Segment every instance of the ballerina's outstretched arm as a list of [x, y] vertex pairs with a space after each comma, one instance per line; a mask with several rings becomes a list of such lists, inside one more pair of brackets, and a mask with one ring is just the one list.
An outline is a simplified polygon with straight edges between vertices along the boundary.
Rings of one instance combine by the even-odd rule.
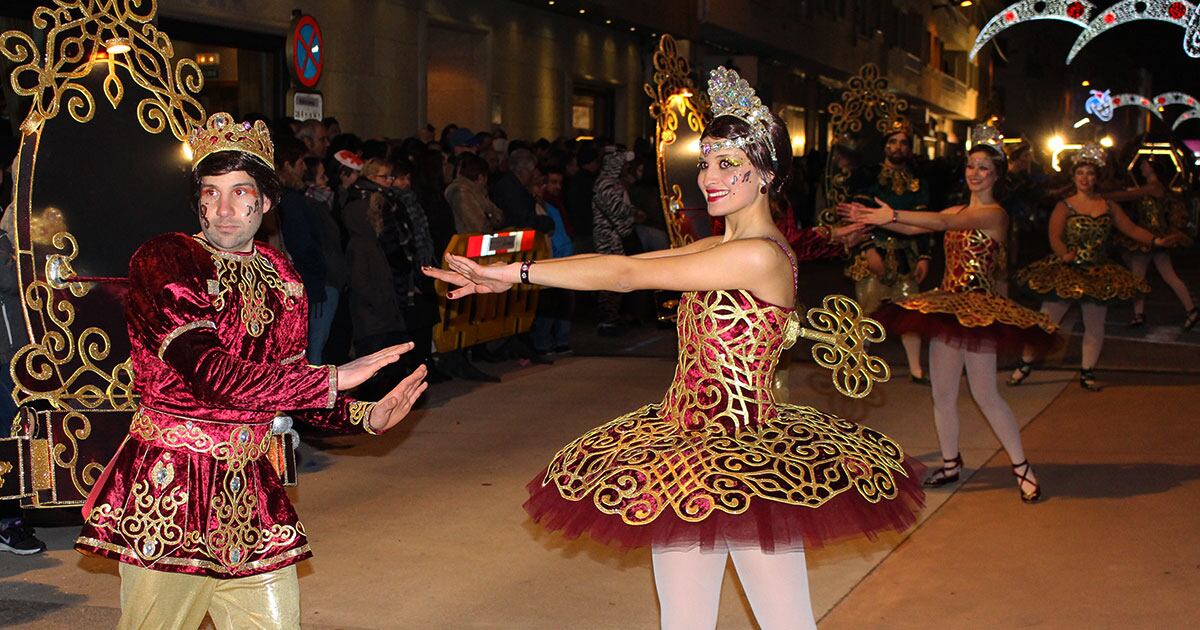
[[[728, 289], [744, 289], [767, 301], [779, 304], [790, 304], [793, 298], [791, 264], [787, 256], [774, 243], [762, 238], [734, 239], [688, 254], [651, 258], [597, 255], [539, 261], [527, 269], [529, 283], [543, 286], [580, 290], [598, 290], [624, 292], [645, 289], [692, 291]], [[447, 294], [451, 300], [478, 293], [496, 293], [505, 291], [521, 280], [521, 262], [483, 266], [468, 258], [447, 254], [445, 260], [450, 270], [423, 268], [425, 274], [458, 287]]]
[[912, 234], [952, 230], [963, 230], [980, 229], [997, 238], [1003, 238], [1008, 217], [1000, 205], [976, 206], [954, 206], [938, 212], [898, 210], [877, 198], [878, 208], [870, 208], [858, 203], [843, 204], [839, 208], [839, 212], [856, 222], [879, 226], [899, 233]]

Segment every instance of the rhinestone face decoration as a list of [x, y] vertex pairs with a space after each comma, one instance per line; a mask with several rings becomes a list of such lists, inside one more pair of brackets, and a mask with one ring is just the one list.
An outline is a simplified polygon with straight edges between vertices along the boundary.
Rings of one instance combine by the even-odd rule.
[[[751, 127], [751, 135], [749, 139], [730, 139], [723, 142], [743, 141], [741, 145], [731, 145], [743, 149], [751, 143], [761, 143], [767, 146], [773, 164], [777, 169], [778, 163], [776, 152], [767, 127], [771, 118], [770, 110], [764, 105], [745, 79], [741, 78], [737, 72], [721, 66], [711, 72], [708, 87], [708, 91], [714, 117], [731, 116], [743, 121]], [[720, 143], [712, 143], [708, 152], [729, 146], [717, 147]], [[701, 145], [702, 153], [708, 154]]]

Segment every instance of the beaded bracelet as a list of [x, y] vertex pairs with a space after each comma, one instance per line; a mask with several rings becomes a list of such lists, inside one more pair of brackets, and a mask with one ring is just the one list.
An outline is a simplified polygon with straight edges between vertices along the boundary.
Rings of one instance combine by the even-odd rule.
[[530, 284], [529, 275], [529, 270], [532, 265], [536, 261], [530, 260], [522, 262], [520, 268], [519, 273], [521, 284]]

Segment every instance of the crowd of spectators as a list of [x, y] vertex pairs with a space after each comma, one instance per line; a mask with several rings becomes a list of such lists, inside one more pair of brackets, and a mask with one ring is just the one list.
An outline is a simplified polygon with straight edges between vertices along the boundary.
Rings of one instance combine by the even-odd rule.
[[[310, 304], [309, 362], [334, 363], [396, 343], [413, 341], [415, 348], [392, 373], [379, 376], [382, 384], [425, 363], [433, 383], [449, 378], [498, 380], [477, 366], [479, 360], [517, 358], [540, 363], [571, 351], [570, 335], [577, 297], [570, 291], [543, 290], [532, 333], [462, 351], [436, 355], [431, 335], [440, 318], [433, 283], [420, 272], [422, 266], [438, 266], [454, 234], [492, 233], [507, 229], [533, 229], [549, 237], [553, 257], [589, 252], [635, 253], [669, 246], [658, 200], [654, 158], [648, 141], [627, 148], [605, 140], [510, 140], [502, 130], [479, 133], [451, 124], [439, 132], [431, 125], [404, 139], [365, 139], [342, 130], [336, 118], [280, 122], [272, 125], [276, 151], [276, 166], [286, 190], [274, 216], [269, 215], [258, 238], [286, 252], [303, 279]], [[599, 297], [599, 335], [621, 336], [638, 317], [639, 302], [614, 295]]]

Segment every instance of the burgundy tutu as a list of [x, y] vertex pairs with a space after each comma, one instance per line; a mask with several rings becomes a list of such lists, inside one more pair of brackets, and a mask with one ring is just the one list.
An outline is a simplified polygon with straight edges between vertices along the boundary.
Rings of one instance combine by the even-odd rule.
[[904, 531], [914, 525], [924, 505], [923, 479], [925, 466], [907, 455], [903, 464], [908, 476], [896, 475], [896, 497], [872, 503], [853, 491], [839, 494], [818, 507], [787, 504], [761, 498], [752, 499], [744, 512], [737, 514], [715, 511], [699, 522], [686, 522], [669, 509], [645, 525], [628, 525], [620, 516], [601, 512], [590, 499], [574, 501], [563, 498], [554, 484], [543, 485], [546, 469], [527, 485], [530, 495], [523, 507], [536, 524], [573, 540], [586, 533], [592, 540], [624, 550], [652, 546], [684, 549], [697, 547], [707, 550], [723, 546], [760, 548], [768, 552], [809, 549], [864, 536], [873, 540], [883, 533]]
[[948, 343], [974, 351], [994, 349], [999, 353], [1021, 352], [1026, 347], [1032, 348], [1040, 355], [1058, 347], [1062, 341], [1058, 335], [1038, 325], [1024, 327], [994, 320], [989, 323], [973, 326], [964, 325], [955, 313], [934, 312], [926, 313], [905, 308], [895, 302], [884, 305], [870, 316], [882, 324], [890, 336], [897, 337], [911, 332], [927, 339], [938, 338]]

